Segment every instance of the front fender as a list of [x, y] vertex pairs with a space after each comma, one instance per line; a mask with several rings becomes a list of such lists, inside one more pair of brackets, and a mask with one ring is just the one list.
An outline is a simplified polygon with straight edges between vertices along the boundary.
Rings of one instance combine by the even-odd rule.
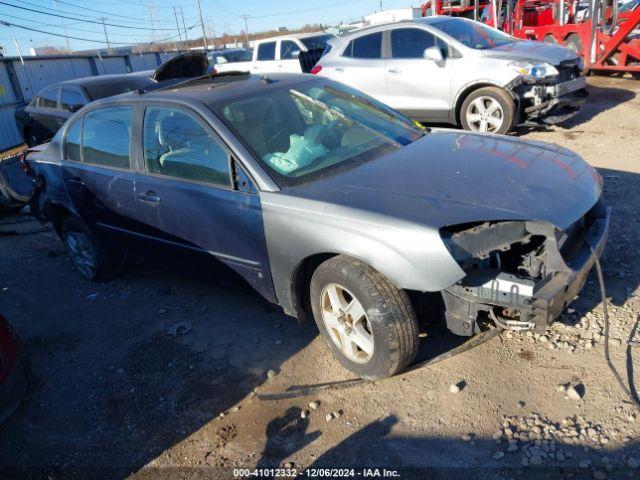
[[320, 202], [292, 197], [277, 193], [261, 192], [267, 248], [278, 303], [287, 311], [293, 311], [294, 303], [291, 293], [291, 282], [299, 265], [307, 258], [323, 253], [343, 254], [359, 259], [382, 273], [399, 288], [420, 291], [439, 291], [462, 279], [465, 274], [447, 250], [437, 230], [394, 218], [335, 205], [328, 206]]

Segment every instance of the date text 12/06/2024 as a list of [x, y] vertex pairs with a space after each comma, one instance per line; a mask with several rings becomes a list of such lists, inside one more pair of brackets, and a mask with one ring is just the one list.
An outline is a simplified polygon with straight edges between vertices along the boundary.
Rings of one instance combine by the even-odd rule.
[[298, 470], [294, 468], [261, 468], [257, 469], [233, 469], [233, 475], [237, 478], [274, 478], [278, 477], [287, 478], [303, 477], [312, 478], [398, 478], [402, 475], [396, 470], [383, 468], [363, 468], [359, 469], [351, 468], [311, 468], [304, 470]]

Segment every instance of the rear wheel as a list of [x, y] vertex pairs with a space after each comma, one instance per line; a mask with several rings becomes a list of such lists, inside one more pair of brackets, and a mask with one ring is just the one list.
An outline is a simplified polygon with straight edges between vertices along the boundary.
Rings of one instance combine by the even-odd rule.
[[557, 43], [557, 42], [554, 36], [550, 34], [549, 34], [545, 36], [542, 41], [545, 43]]
[[577, 55], [582, 56], [583, 52], [583, 46], [579, 35], [575, 34], [571, 34], [565, 39], [564, 43], [565, 47], [566, 47], [574, 51]]
[[85, 279], [92, 281], [105, 281], [111, 279], [115, 273], [115, 269], [116, 263], [108, 256], [104, 247], [81, 219], [71, 216], [65, 220], [62, 231], [62, 239], [74, 266]]
[[463, 128], [470, 131], [485, 133], [505, 134], [510, 131], [513, 126], [515, 118], [515, 102], [507, 92], [502, 89], [495, 87], [485, 87], [474, 91], [465, 99], [462, 105], [460, 113], [460, 120]]
[[406, 292], [398, 289], [383, 275], [364, 263], [346, 256], [336, 256], [322, 263], [313, 274], [310, 288], [311, 302], [315, 320], [321, 333], [333, 354], [345, 368], [362, 378], [377, 379], [391, 376], [408, 366], [413, 360], [417, 352], [419, 339], [416, 315]]

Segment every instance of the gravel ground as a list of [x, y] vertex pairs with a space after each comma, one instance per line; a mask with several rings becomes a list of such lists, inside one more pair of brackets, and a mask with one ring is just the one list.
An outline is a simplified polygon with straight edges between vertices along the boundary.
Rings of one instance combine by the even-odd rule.
[[[233, 468], [310, 467], [360, 467], [400, 469], [401, 478], [640, 478], [640, 414], [627, 399], [604, 362], [603, 313], [595, 276], [591, 276], [581, 296], [545, 335], [505, 333], [482, 346], [435, 365], [383, 381], [321, 391], [305, 397], [263, 401], [259, 394], [282, 392], [291, 386], [333, 382], [351, 378], [329, 354], [312, 323], [299, 324], [263, 300], [233, 274], [187, 257], [152, 258], [109, 283], [89, 284], [75, 274], [57, 237], [50, 230], [27, 235], [0, 234], [0, 309], [20, 333], [33, 361], [34, 384], [24, 404], [0, 430], [0, 477], [12, 478], [28, 474], [53, 478], [158, 478], [233, 478]], [[523, 138], [555, 142], [577, 151], [599, 169], [605, 179], [605, 197], [614, 212], [604, 268], [610, 303], [612, 360], [634, 392], [640, 379], [639, 287], [640, 261], [635, 249], [640, 230], [639, 82], [609, 77], [590, 77], [591, 100], [569, 125], [517, 133]], [[425, 360], [462, 342], [429, 317], [419, 357]]]

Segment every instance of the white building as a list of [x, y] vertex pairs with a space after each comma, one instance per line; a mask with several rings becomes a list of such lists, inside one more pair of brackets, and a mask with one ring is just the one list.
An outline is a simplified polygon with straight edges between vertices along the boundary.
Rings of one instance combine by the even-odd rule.
[[365, 25], [374, 25], [395, 22], [405, 20], [410, 20], [423, 17], [422, 16], [421, 8], [417, 7], [391, 10], [383, 10], [363, 17]]

